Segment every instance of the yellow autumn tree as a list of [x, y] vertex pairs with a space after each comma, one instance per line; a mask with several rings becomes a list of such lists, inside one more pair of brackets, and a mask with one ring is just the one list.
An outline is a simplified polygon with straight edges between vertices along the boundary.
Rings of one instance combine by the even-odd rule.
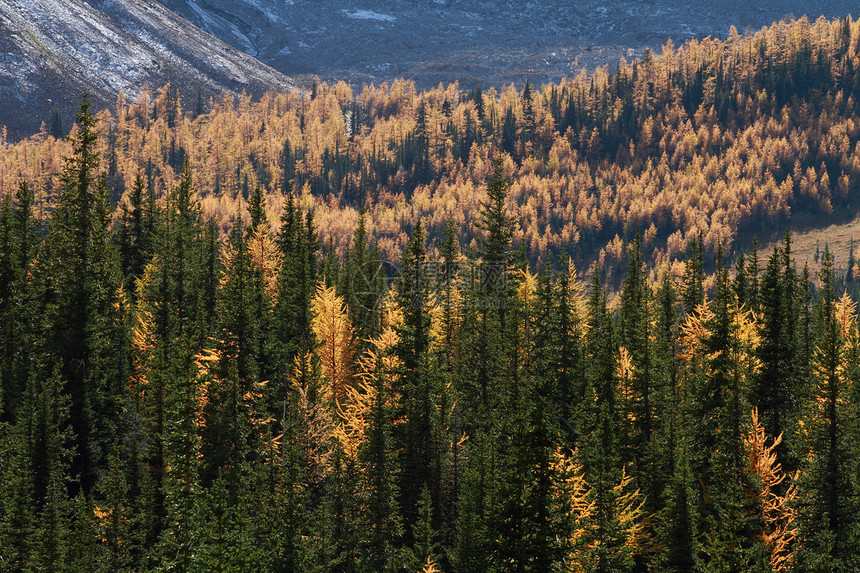
[[636, 418], [635, 410], [630, 405], [634, 399], [634, 393], [632, 385], [634, 378], [634, 368], [635, 368], [631, 354], [626, 347], [620, 346], [619, 351], [616, 369], [616, 376], [618, 380], [619, 398], [623, 406], [622, 411], [626, 412], [625, 423], [631, 423], [635, 422]]
[[857, 303], [853, 301], [846, 291], [840, 299], [835, 303], [835, 318], [840, 330], [841, 337], [847, 340], [854, 332], [854, 328], [857, 323]]
[[577, 319], [587, 316], [587, 300], [585, 284], [579, 277], [577, 269], [571, 257], [568, 261], [566, 305], [571, 311], [574, 319], [581, 323], [580, 328], [584, 335], [587, 331], [587, 321]]
[[430, 347], [431, 351], [440, 349], [446, 352], [451, 352], [450, 345], [446, 343], [446, 338], [453, 335], [459, 320], [458, 306], [463, 297], [458, 290], [453, 290], [450, 300], [437, 297], [432, 297], [428, 310], [430, 317], [430, 328], [429, 333]]
[[736, 375], [742, 379], [743, 384], [749, 383], [751, 379], [761, 368], [761, 362], [758, 357], [757, 350], [761, 344], [761, 326], [757, 319], [755, 312], [733, 303], [730, 309], [732, 324], [734, 328], [734, 335], [730, 350], [730, 360], [734, 366]]
[[648, 535], [648, 529], [650, 517], [644, 509], [645, 497], [638, 488], [634, 490], [630, 487], [633, 482], [633, 476], [626, 473], [626, 469], [622, 468], [622, 476], [620, 482], [614, 487], [615, 493], [615, 510], [620, 528], [625, 538], [625, 546], [634, 554], [641, 554], [645, 552], [651, 541]]
[[345, 455], [352, 460], [356, 460], [359, 446], [365, 440], [368, 419], [375, 394], [375, 390], [372, 384], [362, 376], [354, 385], [347, 387], [347, 399], [338, 408], [337, 413], [339, 420], [334, 426], [332, 432], [333, 437], [338, 441]]
[[[567, 552], [563, 570], [569, 572], [583, 572], [592, 570], [594, 554], [600, 543], [596, 536], [598, 525], [595, 520], [597, 507], [594, 493], [587, 481], [576, 450], [568, 455], [557, 448], [552, 461], [552, 469], [557, 476], [553, 488], [556, 511], [570, 515], [570, 537], [566, 540]], [[645, 498], [638, 489], [631, 489], [633, 478], [623, 469], [620, 480], [613, 488], [613, 511], [616, 517], [618, 526], [625, 548], [636, 554], [645, 553], [651, 543], [647, 532], [650, 524], [648, 515], [644, 508]]]
[[349, 386], [353, 383], [353, 362], [355, 355], [355, 334], [349, 318], [347, 306], [342, 297], [336, 295], [335, 287], [327, 287], [320, 282], [310, 305], [313, 313], [312, 329], [316, 338], [320, 343], [316, 351], [321, 363], [325, 381], [322, 388], [323, 401], [332, 405], [336, 412], [340, 408], [347, 398]]
[[401, 308], [396, 302], [397, 298], [395, 287], [391, 287], [384, 297], [381, 306], [382, 318], [381, 323], [382, 327], [379, 335], [369, 341], [369, 348], [359, 360], [359, 371], [362, 378], [372, 377], [378, 366], [382, 366], [387, 371], [393, 371], [400, 363], [400, 359], [392, 352], [400, 340], [398, 330], [403, 323], [403, 316]]
[[392, 287], [385, 295], [381, 305], [382, 319], [381, 323], [382, 327], [380, 334], [376, 337], [369, 340], [369, 347], [358, 361], [359, 377], [370, 386], [380, 370], [385, 371], [390, 382], [396, 381], [396, 369], [402, 363], [393, 351], [400, 340], [398, 329], [403, 323], [403, 316], [402, 311], [396, 300], [396, 289]]
[[335, 433], [337, 425], [327, 404], [319, 400], [313, 401], [309, 399], [310, 390], [306, 377], [301, 374], [307, 369], [312, 357], [309, 352], [302, 352], [295, 357], [293, 369], [290, 377], [292, 385], [297, 397], [297, 406], [304, 430], [299, 437], [306, 457], [306, 471], [311, 482], [318, 483], [327, 476], [331, 468], [332, 451], [330, 445], [331, 439]]
[[[337, 440], [344, 454], [351, 459], [357, 459], [359, 446], [366, 440], [368, 420], [376, 391], [375, 382], [379, 371], [384, 370], [390, 380], [400, 363], [393, 351], [399, 341], [397, 329], [402, 323], [402, 314], [396, 302], [393, 290], [388, 292], [382, 303], [382, 333], [368, 341], [368, 349], [359, 358], [355, 357], [355, 341], [346, 306], [335, 294], [334, 289], [320, 286], [312, 304], [315, 315], [313, 329], [322, 344], [317, 350], [326, 379], [323, 390], [323, 405], [315, 406], [307, 405], [307, 390], [296, 387], [306, 406], [306, 422], [315, 428], [314, 435], [308, 437], [315, 445], [331, 438]], [[328, 458], [319, 457], [318, 463], [325, 464]], [[322, 447], [313, 451], [323, 452]]]
[[680, 358], [684, 361], [689, 363], [708, 356], [704, 342], [709, 335], [708, 323], [713, 319], [714, 314], [706, 303], [696, 306], [691, 313], [689, 313], [680, 327], [681, 335], [681, 349]]
[[156, 255], [151, 262], [145, 266], [142, 276], [136, 280], [136, 292], [137, 298], [136, 309], [132, 334], [132, 346], [133, 350], [132, 371], [129, 383], [132, 394], [141, 399], [147, 391], [149, 384], [151, 353], [157, 342], [154, 330], [153, 306], [148, 299], [148, 289], [153, 282], [158, 265], [158, 259]]
[[439, 569], [438, 564], [429, 557], [428, 557], [426, 562], [418, 573], [441, 573], [441, 569]]
[[271, 231], [268, 225], [258, 225], [248, 239], [248, 249], [253, 265], [261, 271], [264, 283], [264, 291], [274, 301], [278, 291], [278, 276], [283, 257], [280, 249], [272, 238]]
[[591, 489], [585, 478], [585, 473], [578, 458], [576, 449], [570, 455], [557, 448], [554, 454], [552, 462], [552, 470], [558, 476], [553, 485], [553, 495], [556, 511], [570, 516], [571, 523], [570, 536], [566, 541], [567, 546], [566, 571], [573, 572], [583, 572], [587, 570], [589, 559], [586, 542], [589, 532], [589, 521], [595, 510], [595, 502], [591, 494]]
[[770, 446], [763, 426], [759, 420], [757, 407], [752, 412], [752, 425], [746, 440], [746, 444], [749, 451], [749, 469], [760, 478], [762, 485], [759, 495], [764, 528], [761, 533], [761, 538], [770, 551], [769, 559], [774, 572], [790, 571], [792, 564], [791, 546], [795, 536], [793, 524], [797, 512], [792, 503], [797, 499], [797, 486], [792, 482], [783, 493], [779, 493], [780, 486], [787, 477], [777, 459], [776, 448], [782, 443], [782, 434], [773, 439]]

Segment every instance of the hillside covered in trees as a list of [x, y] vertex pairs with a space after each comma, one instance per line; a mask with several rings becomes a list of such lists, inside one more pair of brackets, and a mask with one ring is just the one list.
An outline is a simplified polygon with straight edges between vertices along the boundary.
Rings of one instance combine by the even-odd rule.
[[[554, 85], [463, 93], [454, 84], [418, 94], [408, 81], [354, 90], [345, 84], [320, 85], [309, 93], [270, 94], [261, 100], [180, 101], [177, 90], [168, 86], [128, 103], [121, 96], [114, 111], [98, 113], [101, 127], [97, 148], [104, 162], [113, 204], [128, 194], [139, 172], [160, 201], [177, 183], [186, 157], [199, 188], [204, 216], [215, 218], [223, 234], [257, 186], [262, 186], [275, 228], [283, 209], [284, 192], [292, 185], [301, 206], [315, 209], [319, 229], [341, 251], [348, 244], [362, 206], [367, 212], [367, 226], [387, 260], [397, 261], [414, 219], [422, 218], [431, 238], [440, 239], [446, 221], [453, 218], [461, 241], [473, 248], [478, 209], [485, 196], [484, 185], [497, 150], [506, 154], [505, 174], [513, 180], [508, 205], [518, 212], [514, 230], [534, 265], [568, 252], [583, 269], [596, 260], [618, 274], [623, 269], [627, 244], [639, 229], [645, 258], [660, 265], [681, 258], [689, 241], [701, 235], [710, 261], [721, 243], [728, 255], [750, 247], [754, 233], [762, 240], [779, 237], [791, 223], [806, 225], [857, 211], [860, 127], [856, 100], [860, 94], [860, 21], [780, 22], [754, 35], [691, 42], [677, 49], [665, 45], [663, 54], [620, 65], [616, 72], [584, 75]], [[0, 156], [0, 193], [13, 193], [22, 179], [32, 185], [40, 218], [59, 188], [63, 157], [70, 153], [70, 143], [49, 136], [64, 132], [56, 121], [35, 137], [4, 147]]]
[[[465, 94], [450, 86], [417, 95], [407, 81], [354, 93], [345, 84], [317, 87], [311, 94], [271, 94], [259, 102], [200, 102], [187, 114], [172, 88], [93, 116], [86, 98], [66, 141], [44, 132], [0, 152], [0, 391], [0, 569], [11, 571], [852, 571], [860, 567], [860, 332], [855, 301], [839, 287], [855, 280], [854, 269], [839, 274], [825, 245], [816, 271], [794, 258], [788, 232], [768, 257], [745, 247], [753, 235], [780, 235], [794, 210], [815, 221], [856, 204], [860, 24], [847, 20], [779, 23], [753, 36], [701, 42], [557, 86]], [[576, 271], [594, 263], [587, 286]]]

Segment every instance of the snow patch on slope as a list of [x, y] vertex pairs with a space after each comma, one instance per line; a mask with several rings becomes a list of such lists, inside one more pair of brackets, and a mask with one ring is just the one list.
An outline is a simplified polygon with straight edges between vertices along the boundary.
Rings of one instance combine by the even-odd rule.
[[[82, 92], [87, 91], [96, 106], [112, 106], [119, 92], [134, 97], [145, 84], [155, 88], [170, 83], [178, 87], [186, 102], [196, 97], [198, 85], [206, 98], [225, 92], [237, 95], [244, 91], [258, 95], [270, 89], [287, 90], [294, 88], [293, 82], [280, 73], [192, 25], [155, 0], [0, 0], [0, 101], [20, 101], [21, 105], [0, 107], [0, 122], [15, 130], [32, 132], [49, 113], [52, 105], [62, 105], [64, 115], [78, 101]], [[200, 17], [219, 18], [203, 11]]]
[[352, 11], [342, 10], [342, 11], [346, 16], [353, 19], [368, 20], [384, 22], [394, 22], [397, 18], [394, 16], [380, 13], [368, 10], [361, 9]]

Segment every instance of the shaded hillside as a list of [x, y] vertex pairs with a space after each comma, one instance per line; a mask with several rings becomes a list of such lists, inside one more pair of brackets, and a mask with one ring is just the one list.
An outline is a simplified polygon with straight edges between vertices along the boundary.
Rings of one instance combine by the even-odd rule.
[[727, 37], [731, 25], [742, 31], [748, 27], [755, 30], [788, 16], [835, 17], [847, 15], [856, 6], [844, 0], [828, 0], [812, 3], [795, 0], [775, 0], [767, 3], [736, 0], [721, 2], [679, 2], [675, 0], [594, 0], [543, 2], [516, 2], [508, 0], [439, 0], [419, 2], [404, 0], [165, 0], [166, 5], [204, 30], [288, 74], [316, 74], [326, 81], [343, 80], [357, 84], [390, 81], [398, 77], [413, 78], [420, 89], [456, 81], [467, 87], [503, 86], [513, 81], [521, 85], [527, 78], [536, 83], [554, 81], [627, 55], [627, 49], [639, 55], [644, 47], [658, 47], [670, 37], [678, 44], [690, 38]]
[[223, 92], [241, 93], [244, 89], [259, 96], [268, 89], [289, 89], [292, 84], [285, 76], [209, 35], [169, 11], [160, 2], [119, 0], [87, 3], [79, 0], [0, 0], [0, 98], [4, 102], [0, 123], [6, 125], [12, 138], [38, 131], [40, 122], [50, 120], [52, 108], [57, 108], [70, 120], [82, 93], [87, 90], [98, 106], [113, 105], [120, 90], [134, 97], [144, 84], [159, 86], [169, 82], [179, 87], [190, 104], [200, 86], [204, 98]]

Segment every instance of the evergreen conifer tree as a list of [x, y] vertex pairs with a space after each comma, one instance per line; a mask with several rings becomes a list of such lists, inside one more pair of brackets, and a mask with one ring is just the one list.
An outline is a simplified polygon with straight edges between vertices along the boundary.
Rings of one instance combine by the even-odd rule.
[[[119, 258], [109, 237], [110, 213], [104, 177], [100, 176], [96, 121], [90, 111], [86, 95], [77, 116], [79, 129], [73, 142], [73, 154], [67, 158], [57, 199], [45, 242], [45, 251], [36, 270], [36, 293], [45, 306], [43, 321], [45, 328], [38, 345], [39, 352], [46, 356], [45, 362], [59, 364], [66, 391], [71, 400], [70, 421], [75, 441], [72, 472], [85, 492], [89, 492], [106, 466], [106, 458], [112, 440], [123, 431], [121, 418], [127, 373], [127, 347], [123, 343], [126, 339], [121, 318]], [[53, 373], [49, 370], [34, 374], [46, 379]]]
[[342, 269], [339, 273], [338, 294], [344, 297], [350, 310], [350, 316], [355, 327], [360, 346], [363, 350], [366, 342], [380, 333], [380, 306], [386, 284], [388, 270], [382, 263], [380, 253], [375, 245], [371, 246], [366, 228], [366, 217], [362, 210], [353, 238], [352, 246], [346, 254]]
[[394, 389], [396, 400], [394, 417], [397, 422], [393, 431], [392, 439], [395, 449], [400, 452], [401, 481], [399, 485], [400, 505], [404, 520], [403, 525], [407, 543], [411, 541], [412, 530], [418, 519], [418, 501], [422, 490], [432, 486], [434, 491], [438, 488], [439, 475], [432, 475], [431, 456], [435, 402], [435, 392], [432, 386], [430, 367], [430, 325], [429, 304], [430, 289], [424, 241], [426, 236], [420, 219], [414, 227], [412, 236], [404, 251], [397, 283], [397, 299], [403, 315], [403, 323], [398, 330], [399, 343], [396, 350], [401, 366], [401, 374]]
[[850, 421], [856, 416], [856, 404], [849, 401], [845, 378], [841, 373], [846, 342], [844, 336], [856, 328], [856, 324], [841, 322], [834, 287], [833, 257], [825, 246], [819, 278], [821, 285], [818, 306], [818, 326], [814, 376], [815, 388], [808, 415], [804, 418], [805, 444], [809, 451], [802, 468], [799, 490], [799, 549], [796, 557], [798, 569], [802, 571], [850, 571], [858, 566], [858, 526], [856, 506], [856, 484], [851, 476], [856, 463], [854, 444], [856, 440]]
[[704, 279], [703, 260], [703, 243], [701, 235], [698, 239], [694, 239], [690, 242], [683, 280], [682, 300], [684, 304], [685, 313], [690, 314], [699, 305], [703, 303], [704, 297], [703, 283]]

